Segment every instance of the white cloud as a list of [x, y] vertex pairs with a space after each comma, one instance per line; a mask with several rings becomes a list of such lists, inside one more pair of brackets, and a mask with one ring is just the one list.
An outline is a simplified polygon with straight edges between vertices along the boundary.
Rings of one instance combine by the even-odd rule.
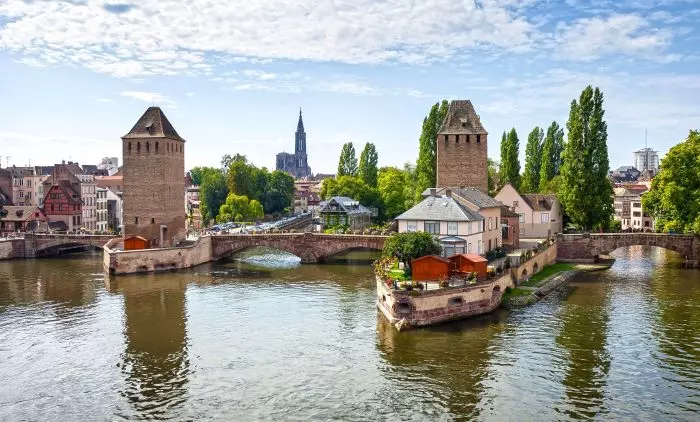
[[173, 100], [166, 96], [158, 93], [146, 91], [123, 91], [119, 95], [148, 103], [171, 108], [176, 108], [177, 104]]
[[673, 36], [671, 32], [667, 30], [654, 28], [643, 18], [637, 15], [629, 14], [617, 14], [605, 18], [597, 17], [579, 19], [570, 24], [564, 23], [559, 23], [555, 36], [555, 43], [560, 54], [565, 58], [576, 61], [590, 61], [605, 56], [620, 54], [637, 57], [642, 57], [662, 61], [672, 61], [678, 59], [677, 55], [664, 54], [671, 43]]
[[112, 99], [108, 98], [99, 98], [95, 101], [106, 103], [115, 103], [117, 102]]
[[481, 48], [521, 51], [531, 47], [537, 29], [522, 16], [522, 6], [508, 0], [485, 0], [478, 3], [435, 0], [420, 2], [393, 0], [378, 2], [371, 0], [301, 0], [294, 2], [279, 0], [258, 0], [253, 2], [221, 0], [190, 0], [186, 8], [197, 13], [186, 13], [180, 0], [145, 0], [123, 7], [113, 4], [106, 9], [102, 0], [87, 0], [83, 2], [26, 2], [22, 0], [6, 0], [0, 7], [0, 15], [10, 22], [0, 28], [0, 48], [27, 55], [45, 63], [72, 63], [119, 77], [178, 74], [211, 73], [219, 57], [234, 62], [260, 63], [258, 61], [284, 59], [352, 63], [379, 63], [388, 62], [425, 63], [447, 59], [462, 49]]

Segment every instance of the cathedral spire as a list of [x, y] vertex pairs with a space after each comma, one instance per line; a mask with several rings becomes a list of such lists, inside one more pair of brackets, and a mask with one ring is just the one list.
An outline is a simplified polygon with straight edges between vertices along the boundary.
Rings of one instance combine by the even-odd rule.
[[304, 132], [304, 128], [302, 116], [302, 111], [300, 107], [299, 113], [299, 117], [298, 121], [297, 130], [298, 133], [302, 133]]

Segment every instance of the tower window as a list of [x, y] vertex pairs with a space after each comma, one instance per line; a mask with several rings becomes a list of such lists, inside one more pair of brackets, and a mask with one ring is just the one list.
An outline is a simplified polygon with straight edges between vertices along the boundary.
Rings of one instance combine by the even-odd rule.
[[140, 154], [140, 142], [137, 142], [137, 154]]
[[138, 217], [134, 217], [134, 224], [138, 224]]
[[155, 218], [151, 218], [151, 224], [155, 224]]
[[466, 142], [469, 143], [470, 141], [470, 136], [468, 133], [466, 136]]
[[158, 154], [159, 150], [159, 144], [157, 141], [155, 144], [155, 153]]
[[458, 144], [459, 142], [460, 135], [455, 135], [455, 143]]
[[128, 152], [130, 155], [131, 151], [131, 142], [128, 142]]
[[147, 154], [150, 153], [150, 144], [148, 141], [146, 144], [146, 150]]
[[480, 134], [477, 134], [476, 137], [476, 142], [479, 143], [480, 143]]

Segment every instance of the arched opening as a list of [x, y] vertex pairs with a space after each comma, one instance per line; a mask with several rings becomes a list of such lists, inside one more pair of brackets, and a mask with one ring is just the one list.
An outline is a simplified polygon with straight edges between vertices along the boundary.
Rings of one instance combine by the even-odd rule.
[[464, 305], [464, 299], [460, 296], [455, 296], [457, 297], [452, 297], [448, 299], [448, 306], [451, 307], [460, 307]]
[[301, 258], [288, 251], [269, 246], [263, 246], [253, 245], [236, 249], [228, 256], [229, 260], [246, 265], [269, 268], [294, 268], [301, 264]]
[[155, 153], [158, 154], [159, 150], [159, 144], [157, 141], [155, 144]]
[[527, 269], [523, 269], [522, 273], [520, 274], [524, 277], [527, 276], [528, 272], [527, 274]]
[[539, 265], [536, 263], [534, 263], [533, 268], [533, 274], [537, 273], [539, 269]]
[[396, 304], [396, 310], [398, 314], [403, 314], [403, 315], [412, 313], [411, 312], [411, 307], [409, 303], [403, 302], [401, 302]]
[[149, 154], [150, 152], [150, 144], [148, 141], [146, 144], [146, 153]]
[[381, 250], [372, 248], [358, 247], [351, 247], [326, 256], [324, 257], [323, 261], [327, 263], [335, 263], [358, 264], [370, 263], [373, 262], [381, 256]]
[[499, 292], [501, 289], [502, 288], [498, 285], [497, 285], [493, 288], [493, 292]]

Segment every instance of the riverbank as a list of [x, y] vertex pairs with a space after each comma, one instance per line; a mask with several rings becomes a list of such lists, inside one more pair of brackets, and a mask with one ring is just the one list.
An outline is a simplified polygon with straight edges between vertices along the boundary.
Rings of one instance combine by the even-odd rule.
[[593, 264], [575, 264], [558, 262], [547, 266], [537, 273], [528, 279], [520, 283], [514, 288], [507, 289], [502, 298], [501, 305], [507, 308], [514, 308], [526, 306], [533, 304], [564, 284], [578, 273], [586, 271], [598, 271], [610, 268], [615, 260], [604, 260], [599, 263]]

